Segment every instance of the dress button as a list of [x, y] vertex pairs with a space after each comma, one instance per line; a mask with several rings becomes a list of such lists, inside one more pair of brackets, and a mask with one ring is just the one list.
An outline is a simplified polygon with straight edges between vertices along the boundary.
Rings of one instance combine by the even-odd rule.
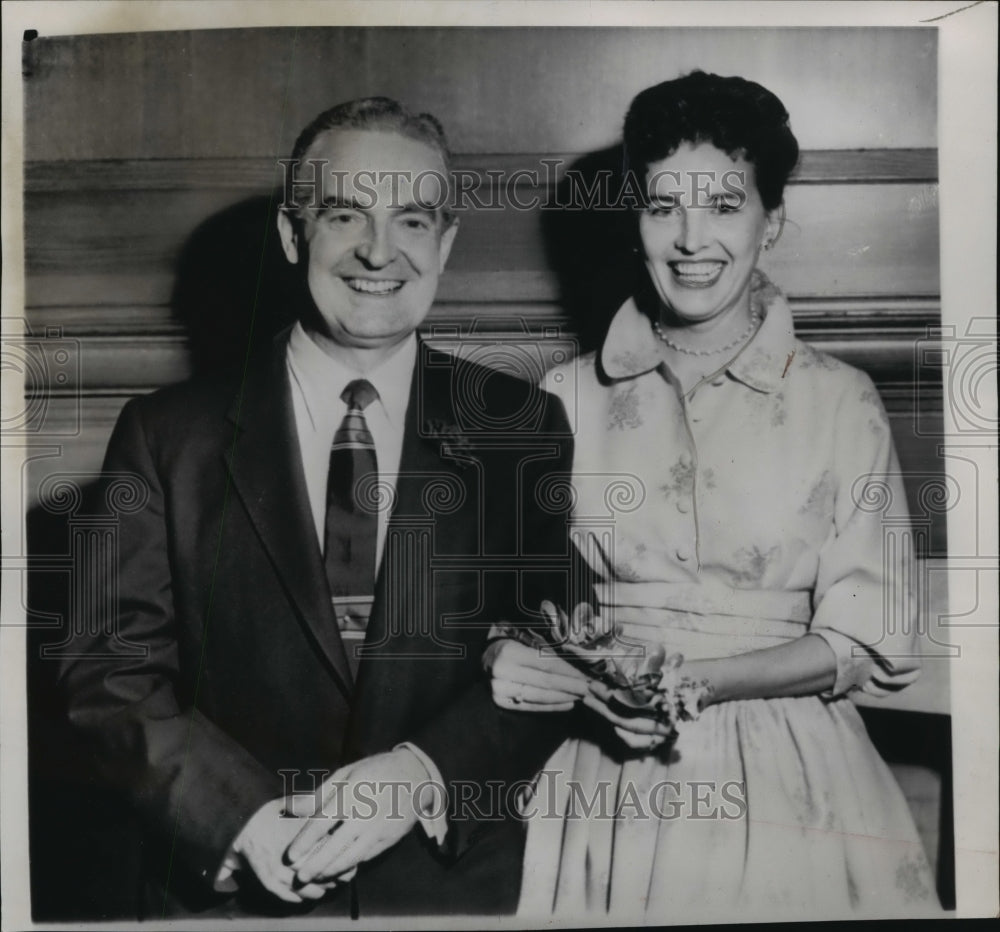
[[719, 387], [725, 384], [725, 378], [719, 378], [712, 381], [711, 385], [715, 387]]
[[676, 503], [676, 507], [679, 512], [683, 514], [687, 514], [690, 509], [688, 502], [683, 500], [681, 500]]
[[677, 559], [681, 561], [681, 562], [685, 562], [690, 559], [691, 554], [688, 550], [683, 548], [679, 548], [676, 552]]

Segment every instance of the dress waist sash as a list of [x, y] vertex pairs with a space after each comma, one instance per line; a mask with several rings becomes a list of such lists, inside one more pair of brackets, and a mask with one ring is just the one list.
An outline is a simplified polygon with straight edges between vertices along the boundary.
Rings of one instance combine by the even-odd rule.
[[626, 641], [664, 642], [670, 652], [680, 652], [688, 659], [729, 656], [790, 641], [806, 634], [812, 613], [810, 591], [736, 589], [720, 583], [658, 582], [633, 583], [616, 581], [594, 586], [602, 614], [619, 626]]

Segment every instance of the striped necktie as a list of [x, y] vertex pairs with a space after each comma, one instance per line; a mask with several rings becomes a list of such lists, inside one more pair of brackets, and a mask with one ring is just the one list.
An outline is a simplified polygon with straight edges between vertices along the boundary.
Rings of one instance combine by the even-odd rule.
[[377, 479], [377, 462], [374, 442], [362, 412], [379, 396], [376, 390], [366, 379], [351, 381], [340, 395], [349, 409], [333, 438], [328, 474], [324, 544], [324, 562], [335, 613], [352, 672], [356, 678], [359, 661], [358, 649], [363, 642], [374, 597], [378, 522], [376, 506], [378, 498], [374, 484]]

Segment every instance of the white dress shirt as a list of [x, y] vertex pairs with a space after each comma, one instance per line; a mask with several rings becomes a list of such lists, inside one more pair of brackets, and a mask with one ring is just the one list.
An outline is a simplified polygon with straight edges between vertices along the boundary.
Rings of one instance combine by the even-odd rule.
[[[287, 361], [297, 433], [311, 510], [321, 550], [324, 542], [327, 484], [331, 448], [334, 435], [348, 410], [340, 396], [347, 384], [362, 377], [374, 386], [379, 396], [363, 413], [374, 442], [380, 483], [384, 483], [394, 492], [401, 458], [406, 414], [417, 351], [416, 337], [412, 334], [390, 358], [366, 373], [360, 373], [330, 356], [310, 338], [300, 323], [295, 323], [289, 339]], [[376, 567], [381, 563], [389, 514], [388, 509], [380, 508], [378, 512]], [[390, 501], [392, 496], [382, 496], [381, 501]]]

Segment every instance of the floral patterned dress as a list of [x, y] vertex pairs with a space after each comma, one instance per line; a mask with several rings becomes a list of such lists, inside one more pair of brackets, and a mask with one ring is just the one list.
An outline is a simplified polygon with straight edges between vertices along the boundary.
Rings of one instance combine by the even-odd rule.
[[932, 875], [904, 797], [868, 737], [849, 693], [890, 694], [913, 681], [919, 670], [909, 559], [911, 546], [905, 497], [887, 416], [868, 376], [796, 340], [789, 306], [759, 272], [752, 293], [764, 320], [754, 337], [732, 361], [683, 395], [647, 320], [630, 300], [618, 311], [601, 351], [550, 370], [544, 386], [563, 400], [576, 431], [573, 537], [587, 561], [605, 580], [597, 589], [602, 614], [612, 614], [628, 640], [662, 644], [690, 659], [735, 655], [813, 633], [823, 636], [837, 657], [836, 683], [825, 695], [723, 702], [709, 707], [697, 721], [682, 725], [676, 744], [651, 752], [629, 751], [592, 715], [588, 733], [569, 738], [543, 768], [527, 806], [528, 838], [519, 914], [536, 918], [556, 914], [663, 922], [916, 914], [938, 910]]

